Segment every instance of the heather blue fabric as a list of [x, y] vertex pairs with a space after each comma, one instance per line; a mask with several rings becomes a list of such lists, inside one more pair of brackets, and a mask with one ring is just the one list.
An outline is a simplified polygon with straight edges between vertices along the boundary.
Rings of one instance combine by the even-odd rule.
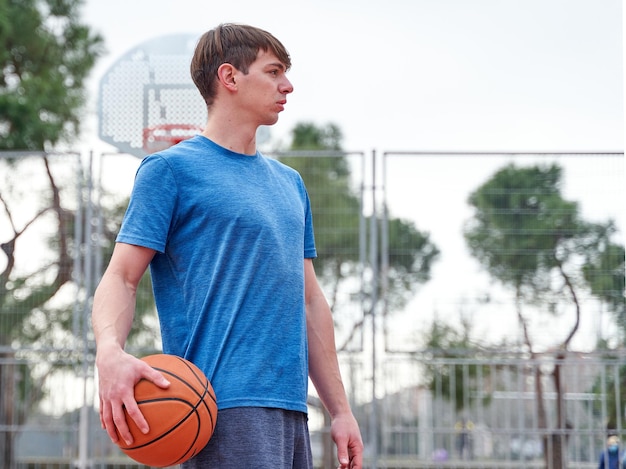
[[213, 434], [206, 447], [194, 457], [182, 465], [182, 469], [240, 469], [244, 468], [257, 469], [312, 469], [313, 465], [309, 435], [307, 417], [304, 413], [279, 409], [255, 408], [237, 408], [223, 410], [218, 413], [217, 425]]
[[117, 241], [147, 247], [158, 251], [150, 265], [163, 342], [163, 351], [187, 358], [202, 369], [215, 387], [219, 409], [245, 406], [278, 408], [306, 412], [308, 374], [303, 259], [316, 257], [309, 199], [301, 177], [296, 171], [257, 152], [252, 156], [234, 153], [201, 136], [196, 136], [164, 151], [147, 157], [138, 169], [130, 202]]

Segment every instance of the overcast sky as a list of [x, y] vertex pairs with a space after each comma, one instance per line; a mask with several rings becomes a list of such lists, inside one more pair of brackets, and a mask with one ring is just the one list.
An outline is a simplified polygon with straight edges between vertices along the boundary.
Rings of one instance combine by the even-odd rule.
[[308, 120], [321, 124], [334, 121], [344, 131], [346, 148], [350, 150], [548, 150], [623, 150], [624, 119], [623, 78], [622, 2], [618, 0], [326, 0], [305, 1], [243, 0], [224, 2], [204, 0], [87, 0], [83, 9], [84, 20], [104, 36], [109, 54], [99, 62], [91, 78], [94, 89], [105, 71], [125, 52], [147, 40], [173, 33], [200, 34], [221, 22], [246, 22], [269, 30], [283, 42], [292, 55], [293, 67], [290, 74], [295, 90], [271, 135], [282, 141], [296, 122]]

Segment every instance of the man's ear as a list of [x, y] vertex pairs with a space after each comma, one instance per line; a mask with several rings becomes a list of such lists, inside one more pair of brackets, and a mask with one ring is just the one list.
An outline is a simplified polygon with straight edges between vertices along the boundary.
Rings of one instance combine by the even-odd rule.
[[237, 70], [234, 66], [228, 63], [224, 63], [218, 68], [217, 75], [219, 82], [230, 91], [236, 91], [237, 87], [235, 77]]

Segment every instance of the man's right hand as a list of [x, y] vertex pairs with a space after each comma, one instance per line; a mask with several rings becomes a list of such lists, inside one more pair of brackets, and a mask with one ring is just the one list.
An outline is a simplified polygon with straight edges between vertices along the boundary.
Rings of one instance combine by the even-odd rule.
[[99, 383], [100, 417], [101, 425], [107, 432], [113, 443], [118, 443], [120, 436], [128, 446], [134, 442], [126, 419], [126, 413], [144, 434], [149, 431], [149, 426], [138, 406], [134, 396], [134, 387], [142, 379], [147, 379], [163, 389], [167, 388], [170, 384], [161, 373], [142, 361], [120, 349], [114, 350], [99, 350], [96, 356]]

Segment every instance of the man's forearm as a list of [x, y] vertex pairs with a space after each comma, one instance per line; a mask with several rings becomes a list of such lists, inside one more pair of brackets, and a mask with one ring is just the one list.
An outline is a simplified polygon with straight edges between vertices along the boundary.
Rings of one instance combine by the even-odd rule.
[[123, 280], [114, 274], [105, 274], [95, 293], [92, 311], [92, 323], [97, 347], [102, 346], [106, 347], [118, 345], [122, 350], [133, 323], [135, 304], [135, 294], [133, 290], [125, 286]]

